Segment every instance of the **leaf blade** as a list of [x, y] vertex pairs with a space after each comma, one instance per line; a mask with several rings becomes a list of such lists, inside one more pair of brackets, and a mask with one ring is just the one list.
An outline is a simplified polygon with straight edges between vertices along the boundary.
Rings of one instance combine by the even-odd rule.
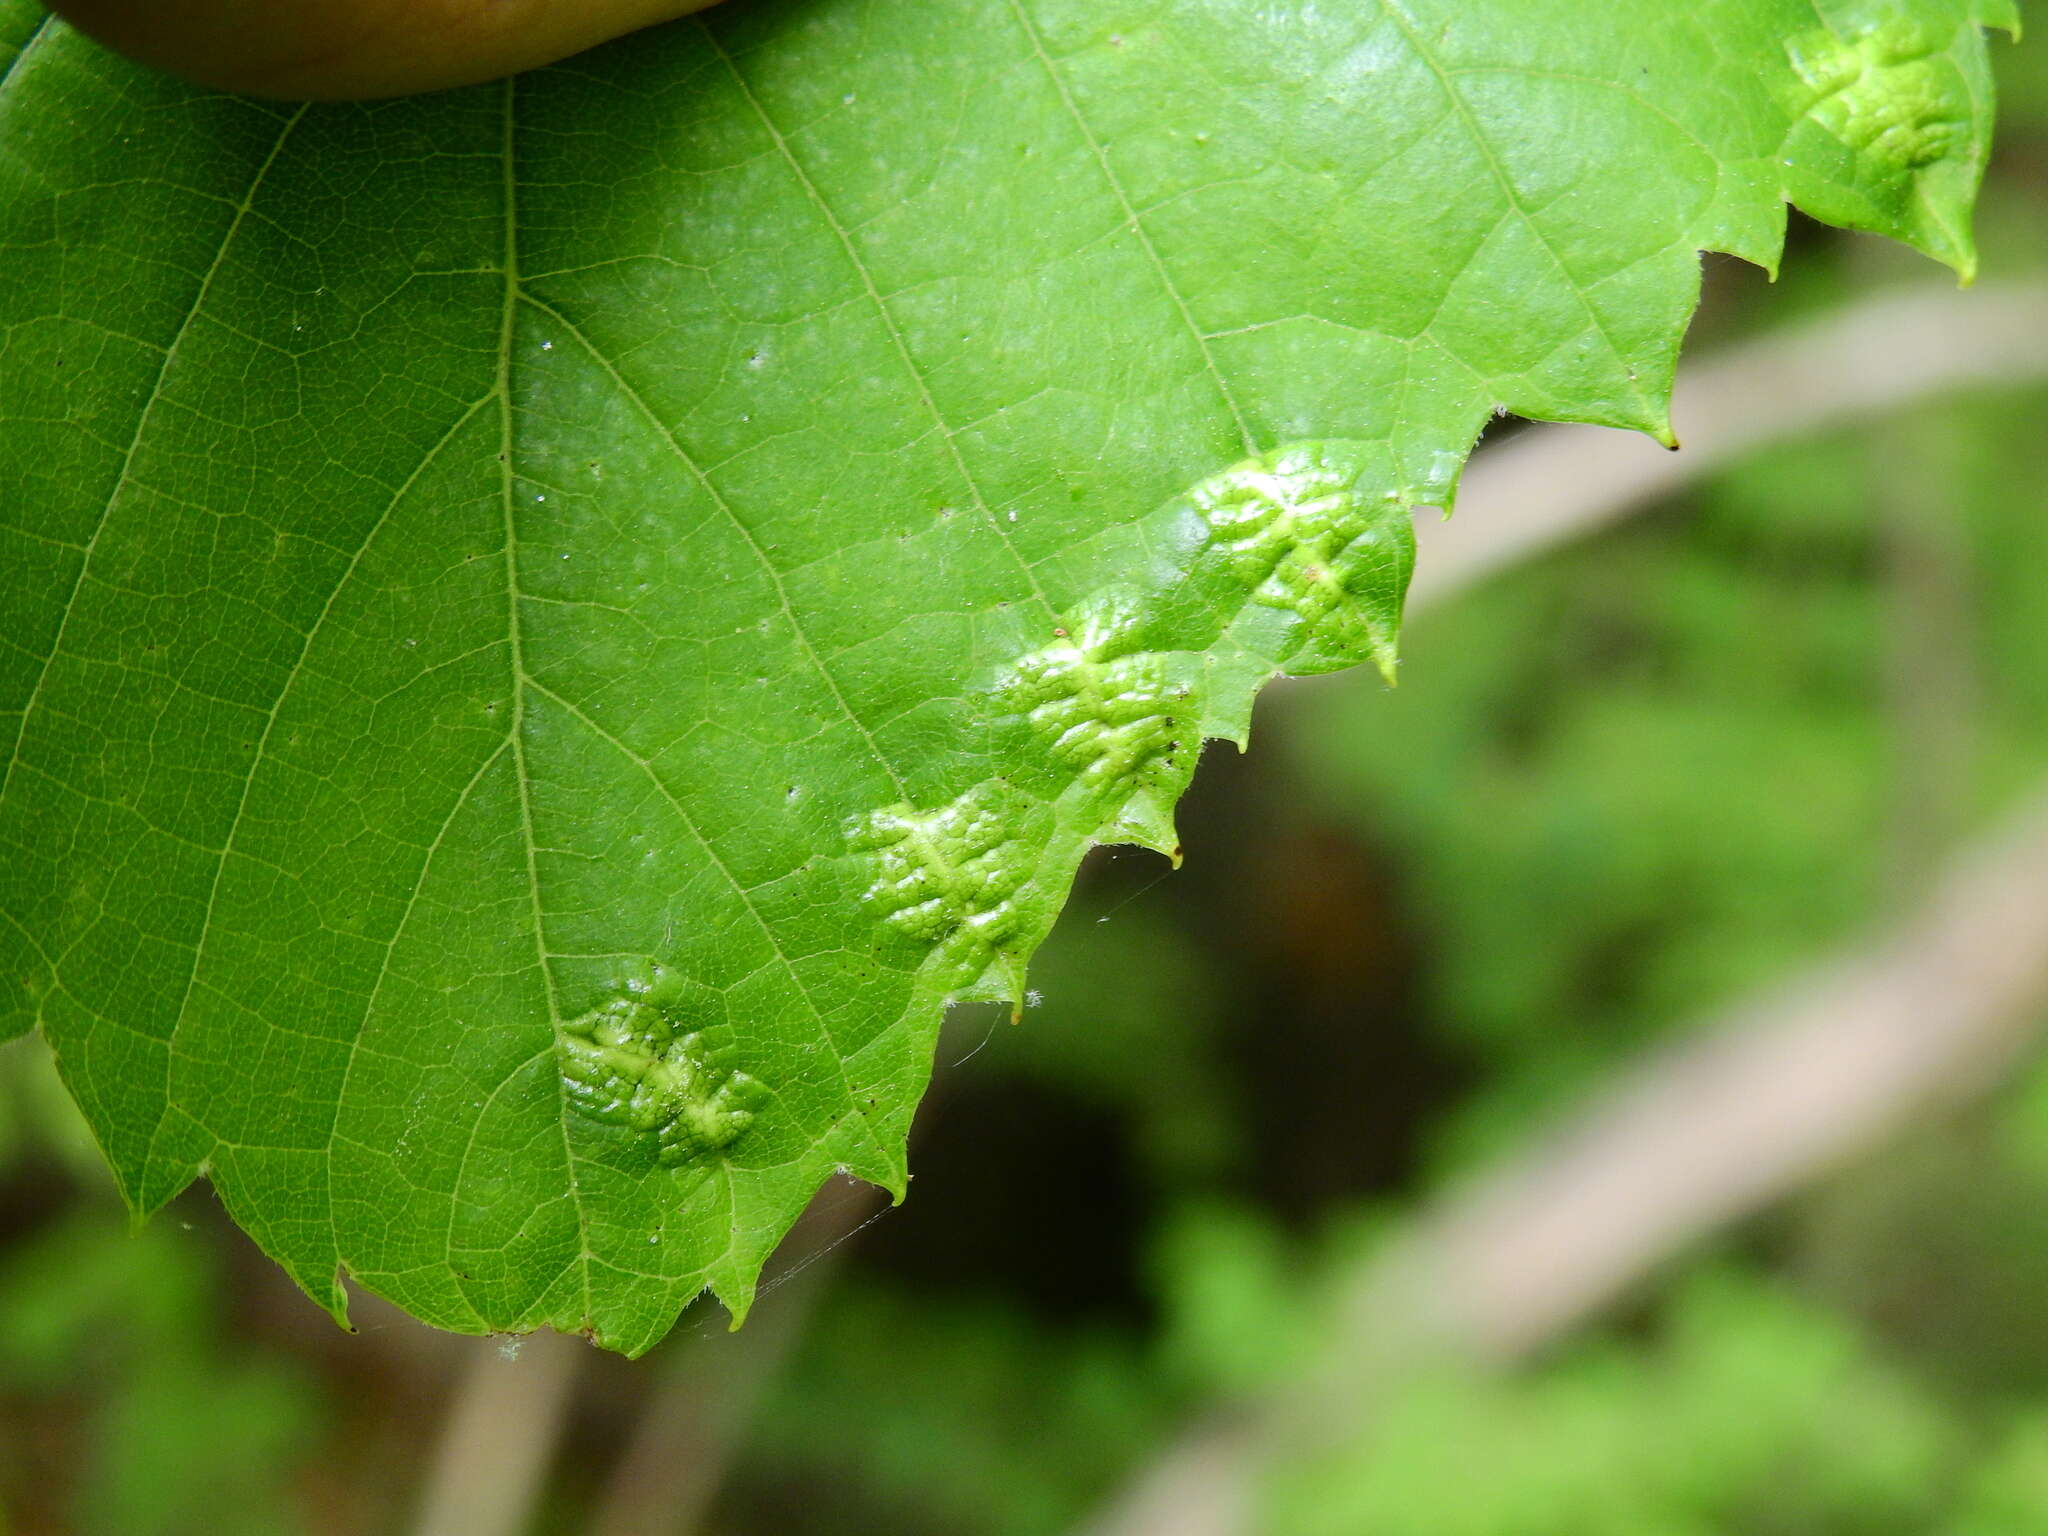
[[[1244, 737], [1254, 691], [1271, 674], [1392, 660], [1413, 504], [1449, 505], [1463, 453], [1496, 408], [1666, 432], [1667, 387], [1706, 245], [1774, 261], [1786, 194], [1969, 267], [1963, 215], [1983, 162], [1990, 99], [1977, 23], [2009, 15], [1935, 0], [1823, 8], [1744, 0], [1598, 22], [1577, 6], [1180, 7], [969, 0], [933, 10], [811, 0], [684, 23], [507, 84], [398, 104], [278, 111], [151, 81], [5, 3], [0, 38], [27, 38], [0, 79], [0, 370], [10, 561], [49, 575], [9, 596], [9, 781], [0, 798], [8, 1028], [42, 1027], [139, 1210], [207, 1171], [243, 1226], [339, 1316], [344, 1272], [439, 1324], [476, 1331], [554, 1325], [638, 1351], [706, 1284], [742, 1312], [772, 1243], [835, 1169], [903, 1191], [903, 1142], [947, 999], [1013, 996], [1087, 846], [1111, 838], [1178, 852], [1170, 812], [1205, 736]], [[130, 235], [138, 207], [162, 224], [161, 250]]]

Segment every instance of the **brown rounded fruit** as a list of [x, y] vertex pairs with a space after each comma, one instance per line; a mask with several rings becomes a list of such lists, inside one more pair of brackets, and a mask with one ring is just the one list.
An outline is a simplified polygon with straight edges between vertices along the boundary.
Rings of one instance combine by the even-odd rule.
[[291, 99], [367, 99], [411, 94], [497, 78], [559, 59], [635, 30], [701, 9], [713, 0], [49, 0], [54, 10], [89, 35], [129, 57], [206, 86], [242, 93]]

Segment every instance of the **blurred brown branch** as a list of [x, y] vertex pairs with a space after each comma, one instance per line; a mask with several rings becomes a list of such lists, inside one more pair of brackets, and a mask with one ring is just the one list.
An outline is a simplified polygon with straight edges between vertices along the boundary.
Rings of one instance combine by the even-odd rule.
[[1561, 1127], [1450, 1196], [1348, 1284], [1335, 1336], [1316, 1375], [1269, 1402], [1197, 1427], [1172, 1448], [1092, 1531], [1095, 1536], [1229, 1536], [1248, 1527], [1248, 1489], [1261, 1465], [1356, 1426], [1375, 1398], [1412, 1369], [1449, 1358], [1503, 1364], [1566, 1332], [1687, 1244], [1791, 1191], [1881, 1139], [1911, 1116], [1985, 1086], [2036, 1038], [2048, 997], [2048, 788], [1939, 882], [1922, 909], [1887, 938], [1829, 962], [1656, 1053]]
[[[1685, 1245], [1803, 1185], [1933, 1105], [1983, 1087], [2034, 1040], [2048, 997], [2048, 787], [1951, 871], [1890, 935], [1826, 963], [1652, 1055], [1566, 1124], [1455, 1192], [1348, 1282], [1334, 1335], [1313, 1375], [1264, 1401], [1221, 1412], [1187, 1430], [1089, 1530], [1091, 1536], [1232, 1536], [1251, 1527], [1252, 1491], [1263, 1467], [1356, 1428], [1377, 1398], [1415, 1369], [1448, 1359], [1504, 1364], [1571, 1329]], [[1927, 289], [1891, 293], [1730, 351], [1682, 377], [1676, 407], [1688, 449], [1673, 455], [1638, 437], [1589, 427], [1536, 427], [1473, 460], [1455, 521], [1423, 525], [1414, 603], [1425, 605], [1504, 567], [1603, 526], [1758, 447], [1974, 386], [2015, 385], [2048, 377], [2048, 286], [2025, 285], [1964, 295]]]
[[602, 1493], [587, 1528], [591, 1536], [686, 1536], [700, 1528], [757, 1406], [770, 1390], [832, 1280], [845, 1242], [884, 1207], [886, 1196], [881, 1189], [842, 1176], [827, 1182], [777, 1252], [795, 1256], [783, 1282], [758, 1300], [748, 1325], [737, 1332], [692, 1337], [665, 1348], [662, 1373]]
[[1919, 285], [1889, 291], [1680, 368], [1672, 412], [1684, 445], [1673, 453], [1640, 435], [1585, 425], [1536, 426], [1475, 455], [1464, 477], [1454, 519], [1423, 518], [1410, 611], [1426, 607], [1492, 573], [1611, 524], [1757, 449], [1976, 387], [2014, 387], [2048, 378], [2048, 283], [2013, 283], [1966, 291]]
[[555, 1451], [577, 1369], [589, 1345], [579, 1338], [544, 1330], [519, 1340], [478, 1339], [465, 1344], [469, 1359], [456, 1384], [438, 1448], [429, 1469], [414, 1536], [518, 1536], [526, 1530]]

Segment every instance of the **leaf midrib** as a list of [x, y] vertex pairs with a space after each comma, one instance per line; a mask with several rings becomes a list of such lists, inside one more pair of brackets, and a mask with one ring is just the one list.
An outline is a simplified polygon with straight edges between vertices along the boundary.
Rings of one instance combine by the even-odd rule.
[[[545, 911], [541, 896], [530, 778], [526, 757], [525, 723], [529, 677], [525, 663], [515, 492], [517, 439], [512, 391], [513, 350], [520, 298], [518, 254], [519, 207], [517, 165], [517, 75], [503, 81], [501, 131], [503, 222], [503, 286], [495, 391], [499, 406], [501, 437], [499, 453], [511, 701], [508, 728], [519, 809], [537, 967], [546, 997], [550, 1038], [557, 1036], [563, 1019], [548, 951]], [[590, 1222], [569, 1125], [570, 1112], [565, 1085], [556, 1073], [557, 1117], [564, 1154], [564, 1171], [577, 1224], [585, 1326], [594, 1316]]]

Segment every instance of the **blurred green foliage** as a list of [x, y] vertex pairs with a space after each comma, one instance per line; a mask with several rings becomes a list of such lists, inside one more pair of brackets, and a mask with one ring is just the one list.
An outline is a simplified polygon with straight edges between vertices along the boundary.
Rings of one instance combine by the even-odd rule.
[[[1491, 1080], [1447, 1127], [1461, 1158], [1515, 1136], [1534, 1106], [1558, 1102], [1610, 1067], [1616, 1053], [1792, 966], [1878, 911], [1894, 857], [1898, 758], [1924, 749], [1902, 736], [1887, 697], [1887, 648], [1897, 639], [1874, 508], [1882, 498], [1869, 435], [1883, 426], [1762, 454], [1699, 494], [1417, 619], [1408, 644], [1416, 686], [1391, 693], [1345, 686], [1316, 701], [1314, 727], [1286, 733], [1304, 787], [1323, 811], [1398, 853], [1429, 954], [1429, 1008]], [[1959, 810], [1979, 813], [2038, 775], [2048, 749], [2048, 598], [2025, 567], [2048, 508], [2048, 483], [2015, 476], [2048, 403], [2039, 395], [1940, 408], [1954, 450], [1940, 480], [1968, 558], [1972, 633], [1953, 638], [1975, 683], [1970, 746], [1978, 761]]]
[[57, 1528], [135, 1536], [285, 1536], [310, 1529], [292, 1495], [291, 1479], [324, 1430], [324, 1390], [299, 1363], [232, 1336], [220, 1243], [168, 1218], [132, 1234], [72, 1112], [42, 1054], [11, 1046], [0, 1054], [0, 1142], [16, 1160], [41, 1162], [41, 1176], [74, 1180], [78, 1197], [30, 1236], [0, 1250], [0, 1399], [9, 1433], [0, 1436], [0, 1488], [26, 1531]]
[[[804, 1528], [824, 1532], [900, 1531], [1023, 1533], [1057, 1530], [1073, 1515], [1076, 1492], [1107, 1490], [1165, 1426], [1160, 1394], [1147, 1383], [1146, 1363], [1134, 1341], [1105, 1329], [1048, 1329], [1000, 1302], [940, 1303], [857, 1283], [847, 1288], [813, 1327], [799, 1358], [762, 1414], [749, 1456], [751, 1475], [771, 1487], [797, 1474], [819, 1488], [859, 1488], [859, 1495], [842, 1500], [805, 1500]], [[905, 1369], [904, 1340], [914, 1340], [915, 1363]]]
[[1290, 1536], [1423, 1536], [1705, 1536], [1712, 1531], [1866, 1534], [1922, 1529], [1939, 1508], [1955, 1430], [1940, 1406], [1880, 1360], [1840, 1320], [1755, 1278], [1711, 1272], [1691, 1279], [1659, 1310], [1652, 1338], [1596, 1343], [1523, 1380], [1443, 1379], [1420, 1383], [1390, 1403], [1357, 1443], [1291, 1482], [1277, 1501], [1273, 1530]]
[[[164, 1223], [130, 1239], [123, 1223], [102, 1214], [71, 1217], [14, 1252], [0, 1274], [0, 1371], [14, 1391], [40, 1398], [49, 1412], [77, 1408], [82, 1448], [69, 1510], [79, 1529], [153, 1536], [206, 1532], [229, 1536], [281, 1536], [307, 1528], [289, 1499], [289, 1475], [321, 1430], [320, 1391], [289, 1361], [254, 1354], [222, 1334], [223, 1289], [216, 1256]], [[100, 1400], [89, 1405], [77, 1401], [82, 1388]]]

